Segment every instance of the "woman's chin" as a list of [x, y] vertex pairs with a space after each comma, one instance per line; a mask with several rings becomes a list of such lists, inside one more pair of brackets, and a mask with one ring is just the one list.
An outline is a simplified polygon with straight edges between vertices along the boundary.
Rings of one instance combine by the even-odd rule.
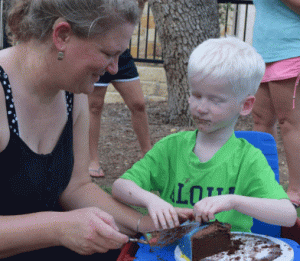
[[93, 93], [94, 89], [94, 82], [93, 82], [91, 83], [90, 83], [83, 88], [79, 88], [75, 93], [80, 94], [80, 93], [84, 94], [88, 94], [86, 95]]

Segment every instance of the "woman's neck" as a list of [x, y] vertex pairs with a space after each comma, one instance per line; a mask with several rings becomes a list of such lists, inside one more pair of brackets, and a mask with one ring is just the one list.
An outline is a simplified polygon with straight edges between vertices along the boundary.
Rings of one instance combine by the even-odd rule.
[[58, 93], [60, 91], [57, 84], [54, 84], [55, 77], [51, 77], [52, 73], [51, 72], [51, 59], [52, 61], [50, 49], [45, 45], [37, 44], [33, 41], [28, 42], [19, 44], [15, 46], [10, 49], [9, 57], [12, 58], [8, 63], [8, 69], [7, 73], [9, 77], [11, 85], [19, 86], [17, 87], [21, 91], [39, 99], [41, 102], [46, 103], [50, 102]]

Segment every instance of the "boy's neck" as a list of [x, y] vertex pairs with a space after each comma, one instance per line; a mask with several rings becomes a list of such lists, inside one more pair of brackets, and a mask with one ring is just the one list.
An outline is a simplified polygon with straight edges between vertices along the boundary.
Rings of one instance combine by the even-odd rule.
[[194, 148], [194, 152], [198, 157], [201, 163], [202, 162], [206, 162], [210, 160], [229, 139], [232, 135], [234, 131], [233, 129], [229, 130], [223, 131], [219, 131], [221, 130], [211, 133], [205, 133], [198, 131], [196, 140], [196, 144]]

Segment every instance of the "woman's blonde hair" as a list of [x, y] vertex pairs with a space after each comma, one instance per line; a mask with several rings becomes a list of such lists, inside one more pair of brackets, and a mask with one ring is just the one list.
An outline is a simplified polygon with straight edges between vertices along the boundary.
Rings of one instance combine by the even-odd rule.
[[82, 38], [87, 38], [107, 31], [114, 27], [127, 22], [135, 25], [139, 19], [139, 9], [136, 0], [11, 0], [7, 13], [7, 32], [10, 40], [19, 42], [26, 41], [32, 38], [38, 39], [42, 41], [46, 39], [51, 33], [54, 22], [59, 18], [64, 18], [70, 24], [75, 35]]

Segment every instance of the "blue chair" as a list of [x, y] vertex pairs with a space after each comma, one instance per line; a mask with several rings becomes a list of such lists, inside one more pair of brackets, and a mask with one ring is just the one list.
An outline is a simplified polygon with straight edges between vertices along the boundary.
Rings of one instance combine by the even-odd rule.
[[[265, 156], [268, 162], [275, 174], [275, 178], [279, 183], [279, 171], [278, 154], [277, 149], [276, 142], [274, 138], [271, 134], [262, 132], [250, 131], [235, 131], [236, 138], [243, 138], [257, 148], [260, 149]], [[254, 233], [263, 234], [274, 237], [281, 238], [281, 226], [267, 224], [256, 219], [253, 219], [253, 226], [251, 230]]]

